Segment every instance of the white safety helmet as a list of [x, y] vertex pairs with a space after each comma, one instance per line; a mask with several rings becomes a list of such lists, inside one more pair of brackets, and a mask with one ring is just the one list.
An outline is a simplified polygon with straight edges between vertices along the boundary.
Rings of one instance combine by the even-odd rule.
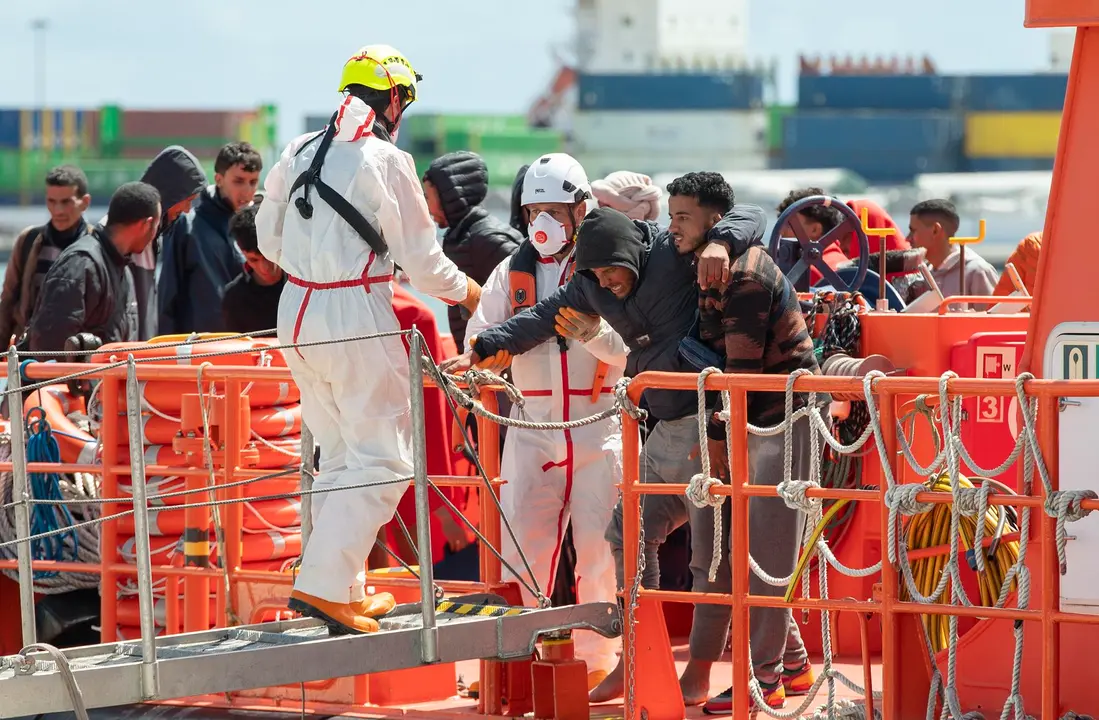
[[549, 153], [541, 157], [530, 166], [524, 178], [521, 200], [523, 206], [539, 203], [560, 203], [573, 204], [585, 201], [591, 198], [591, 189], [587, 175], [580, 163], [570, 155], [563, 153]]

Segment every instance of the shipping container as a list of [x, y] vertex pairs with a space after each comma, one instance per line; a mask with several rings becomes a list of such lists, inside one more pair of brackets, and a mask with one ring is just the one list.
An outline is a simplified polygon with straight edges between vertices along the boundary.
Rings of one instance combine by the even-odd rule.
[[964, 121], [960, 114], [947, 112], [841, 112], [818, 111], [796, 113], [787, 117], [784, 126], [783, 168], [848, 168], [872, 182], [888, 183], [909, 181], [916, 174], [922, 173], [959, 171], [961, 163]]
[[[302, 133], [309, 133], [318, 132], [325, 128], [328, 122], [331, 118], [331, 114], [323, 115], [309, 115], [305, 117]], [[399, 137], [403, 137], [404, 133], [403, 130]]]
[[579, 109], [594, 111], [653, 110], [705, 111], [720, 110], [745, 110], [763, 107], [764, 79], [761, 75], [741, 73], [711, 74], [693, 73], [670, 73], [666, 74], [606, 75], [580, 75], [578, 82]]
[[21, 128], [20, 121], [21, 114], [19, 110], [15, 109], [0, 109], [0, 149], [12, 149], [19, 148], [21, 143]]
[[573, 137], [577, 150], [597, 152], [612, 151], [664, 151], [668, 152], [723, 151], [764, 152], [767, 146], [767, 113], [763, 110], [743, 111], [714, 111], [705, 113], [681, 111], [579, 111], [573, 117]]
[[960, 109], [964, 106], [968, 78], [957, 76], [921, 75], [800, 75], [799, 80], [798, 107], [837, 110], [912, 110], [916, 111]]
[[17, 193], [21, 187], [20, 167], [23, 153], [17, 149], [0, 148], [0, 193]]
[[965, 160], [965, 171], [972, 172], [1023, 172], [1052, 171], [1054, 163], [1054, 157], [1006, 157], [1002, 158], [986, 157], [979, 158], [969, 158]]
[[990, 112], [986, 113], [971, 113], [966, 118], [964, 151], [968, 158], [1052, 158], [1056, 153], [1061, 120], [1061, 112], [1029, 112], [999, 113]]
[[471, 145], [468, 149], [481, 154], [492, 153], [504, 153], [525, 156], [530, 162], [543, 154], [560, 151], [563, 146], [563, 137], [558, 131], [545, 129], [524, 129], [519, 131], [485, 132], [470, 135]]
[[663, 173], [679, 174], [696, 171], [726, 172], [764, 170], [770, 166], [766, 152], [742, 153], [728, 151], [708, 152], [699, 151], [676, 153], [660, 152], [642, 149], [637, 151], [578, 152], [574, 154], [584, 167], [590, 179], [600, 178], [618, 170], [627, 170], [646, 174], [651, 177]]
[[969, 78], [969, 87], [966, 106], [969, 111], [983, 112], [1058, 111], [1062, 110], [1067, 89], [1067, 74], [1031, 74], [1029, 75], [977, 75]]
[[120, 139], [168, 137], [202, 137], [235, 138], [243, 121], [256, 116], [256, 111], [196, 111], [174, 110], [159, 111], [153, 110], [122, 110]]
[[864, 178], [868, 183], [885, 185], [910, 183], [916, 175], [927, 173], [960, 172], [964, 170], [961, 159], [955, 155], [917, 155], [912, 153], [894, 152], [846, 152], [826, 147], [820, 148], [806, 147], [783, 151], [781, 166], [785, 169], [846, 169]]
[[767, 147], [772, 153], [781, 151], [783, 140], [783, 126], [785, 118], [794, 112], [796, 108], [793, 106], [785, 106], [773, 105], [768, 108]]

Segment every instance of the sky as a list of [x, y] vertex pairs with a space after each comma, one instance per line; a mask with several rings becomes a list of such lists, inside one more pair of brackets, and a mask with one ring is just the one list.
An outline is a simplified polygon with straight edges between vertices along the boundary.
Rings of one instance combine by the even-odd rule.
[[[329, 1], [312, 6], [304, 0], [142, 0], [0, 0], [0, 67], [5, 68], [0, 86], [0, 108], [31, 107], [36, 100], [34, 18], [46, 19], [45, 95], [47, 107], [95, 107], [112, 102], [129, 108], [245, 109], [269, 102], [280, 108], [280, 141], [301, 133], [305, 115], [330, 113], [337, 102], [338, 73], [347, 57], [362, 45], [383, 42], [399, 47], [425, 77], [417, 104], [421, 112], [522, 113], [545, 88], [557, 67], [554, 52], [569, 57], [575, 0], [400, 0], [396, 3]], [[794, 100], [798, 54], [930, 55], [941, 72], [1014, 73], [1047, 68], [1050, 31], [1023, 28], [1024, 0], [923, 0], [916, 4], [884, 0], [757, 0], [749, 4], [749, 59], [778, 60], [780, 99]]]

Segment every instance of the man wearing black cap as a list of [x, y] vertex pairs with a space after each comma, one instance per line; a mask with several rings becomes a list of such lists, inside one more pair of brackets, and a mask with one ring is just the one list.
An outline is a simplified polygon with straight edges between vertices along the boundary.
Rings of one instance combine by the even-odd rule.
[[[578, 231], [574, 278], [554, 295], [496, 327], [480, 332], [469, 359], [474, 364], [501, 351], [520, 355], [554, 336], [559, 317], [563, 307], [601, 316], [622, 337], [628, 347], [626, 375], [631, 377], [645, 371], [695, 372], [681, 354], [682, 340], [695, 333], [699, 305], [698, 286], [710, 287], [711, 278], [696, 278], [695, 260], [719, 246], [725, 255], [731, 247], [760, 243], [767, 225], [763, 209], [753, 205], [737, 205], [707, 230], [702, 246], [680, 249], [673, 234], [649, 222], [632, 220], [616, 210], [604, 207], [590, 212]], [[700, 460], [692, 450], [699, 443], [696, 393], [648, 388], [644, 394], [649, 411], [658, 421], [645, 444], [641, 475], [645, 482], [687, 483], [700, 469]], [[692, 560], [693, 590], [709, 591], [708, 570], [712, 550], [713, 516], [711, 509], [700, 510], [679, 496], [651, 495], [642, 500], [642, 522], [645, 534], [645, 565], [641, 584], [648, 589], [659, 587], [658, 549], [670, 533], [690, 519], [692, 530]], [[691, 657], [706, 657], [715, 638], [722, 638], [727, 616], [700, 603], [696, 608], [691, 637]], [[615, 555], [618, 586], [622, 589], [622, 519], [620, 502], [606, 534]], [[623, 690], [622, 663], [591, 695], [592, 702], [604, 702], [621, 696]], [[705, 699], [706, 689], [684, 687], [685, 701], [697, 704]], [[727, 271], [718, 280], [722, 286], [729, 280]]]

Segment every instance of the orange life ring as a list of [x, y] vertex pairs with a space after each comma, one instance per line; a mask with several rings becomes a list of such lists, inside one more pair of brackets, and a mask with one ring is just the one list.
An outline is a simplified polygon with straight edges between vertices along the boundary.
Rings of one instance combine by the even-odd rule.
[[92, 464], [97, 462], [97, 439], [80, 429], [66, 416], [71, 412], [81, 412], [85, 410], [83, 402], [71, 396], [65, 384], [46, 386], [29, 394], [23, 405], [24, 416], [32, 409], [38, 407], [42, 409], [59, 446], [62, 462], [73, 464]]
[[[185, 381], [148, 381], [141, 383], [143, 401], [150, 407], [160, 412], [177, 418], [182, 408], [182, 395], [193, 394], [198, 391], [197, 383]], [[288, 380], [284, 382], [255, 382], [245, 384], [241, 393], [249, 397], [250, 405], [253, 409], [275, 406], [286, 406], [300, 401], [300, 391], [294, 383]], [[213, 393], [221, 395], [225, 393], [224, 382], [213, 383]], [[120, 407], [125, 407], [126, 398], [124, 384], [119, 388], [119, 399]], [[210, 384], [205, 384], [205, 391], [210, 391]]]
[[[251, 430], [265, 439], [299, 435], [301, 431], [301, 417], [300, 405], [251, 409]], [[153, 414], [143, 413], [141, 417], [143, 428], [143, 442], [148, 445], [162, 445], [171, 446], [174, 437], [180, 432], [180, 421], [174, 418], [170, 419]], [[128, 428], [126, 416], [120, 416], [117, 421], [120, 445], [128, 448]]]
[[[136, 359], [149, 360], [162, 360], [161, 364], [196, 365], [208, 362], [220, 366], [260, 366], [268, 363], [273, 367], [287, 367], [281, 350], [271, 349], [279, 344], [277, 340], [265, 338], [226, 340], [215, 340], [198, 344], [178, 344], [178, 339], [159, 342], [155, 339], [149, 342], [111, 343], [103, 346], [91, 358], [91, 363], [107, 363], [124, 362], [129, 354], [133, 354]], [[193, 357], [226, 352], [227, 354], [210, 357]]]
[[[270, 530], [274, 528], [299, 529], [301, 524], [300, 507], [300, 500], [279, 499], [244, 503], [242, 530], [247, 531]], [[150, 535], [160, 537], [181, 535], [186, 528], [185, 509], [177, 509], [150, 507], [148, 514]], [[129, 535], [134, 534], [134, 519], [132, 514], [119, 519], [118, 532]]]
[[[259, 459], [255, 467], [262, 469], [274, 469], [300, 466], [300, 435], [291, 435], [286, 437], [270, 439], [265, 444], [257, 441], [252, 442], [259, 455]], [[144, 453], [146, 465], [152, 465], [171, 468], [180, 468], [191, 467], [195, 465], [193, 458], [185, 454], [175, 452], [170, 445], [146, 445]], [[124, 462], [129, 456], [128, 444], [118, 447], [118, 458]]]
[[[116, 612], [117, 621], [121, 627], [132, 627], [140, 637], [140, 617], [139, 602], [136, 597], [126, 597], [118, 601]], [[163, 597], [154, 598], [153, 611], [155, 625], [159, 630], [166, 622], [167, 600]], [[216, 596], [210, 595], [210, 614], [212, 618], [216, 615]], [[180, 603], [182, 610], [182, 597]]]
[[[284, 533], [273, 531], [263, 531], [242, 534], [241, 564], [291, 559], [298, 557], [301, 553], [301, 531]], [[150, 554], [153, 567], [171, 566], [173, 562], [182, 552], [182, 539], [178, 537], [158, 537], [150, 541]], [[136, 538], [123, 536], [118, 538], [117, 549], [121, 560], [128, 564], [136, 564]], [[211, 535], [211, 547], [210, 562], [215, 563], [217, 556], [216, 542]]]
[[[150, 501], [150, 506], [176, 506], [185, 504], [188, 496], [178, 495], [161, 499], [152, 497], [157, 495], [177, 493], [186, 490], [186, 478], [180, 476], [148, 477], [146, 486]], [[297, 492], [300, 487], [300, 475], [296, 475], [258, 480], [243, 486], [245, 493], [252, 496], [274, 495]], [[132, 483], [122, 482], [121, 477], [117, 487], [120, 497], [132, 497]], [[199, 490], [203, 501], [207, 499], [207, 489]]]

